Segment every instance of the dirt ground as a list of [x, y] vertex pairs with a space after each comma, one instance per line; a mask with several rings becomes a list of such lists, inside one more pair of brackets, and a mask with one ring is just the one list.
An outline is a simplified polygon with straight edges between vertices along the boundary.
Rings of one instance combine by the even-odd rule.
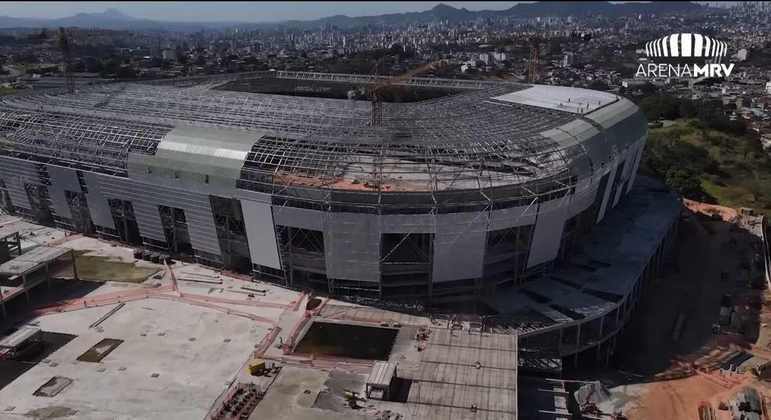
[[[738, 217], [735, 210], [686, 200], [683, 215], [679, 227], [679, 236], [675, 254], [664, 277], [658, 279], [644, 292], [641, 306], [624, 334], [616, 353], [616, 372], [626, 372], [626, 379], [610, 383], [615, 402], [612, 406], [620, 409], [630, 419], [698, 419], [698, 406], [704, 402], [712, 404], [719, 419], [730, 418], [727, 411], [717, 410], [718, 404], [729, 400], [742, 386], [752, 385], [769, 397], [769, 387], [750, 374], [722, 374], [714, 368], [738, 350], [752, 350], [759, 335], [761, 342], [771, 335], [767, 330], [767, 319], [771, 321], [771, 302], [763, 305], [768, 314], [759, 314], [747, 305], [741, 305], [747, 312], [750, 326], [742, 334], [735, 332], [714, 335], [711, 327], [719, 321], [719, 311], [722, 295], [730, 294], [734, 302], [768, 299], [769, 293], [749, 287], [749, 272], [744, 268], [754, 237], [745, 231], [735, 229], [732, 222]], [[680, 335], [674, 333], [678, 317], [684, 319]], [[693, 366], [707, 373], [694, 373]], [[771, 348], [767, 355], [771, 360]]]
[[[712, 325], [718, 322], [722, 295], [729, 294], [740, 300], [746, 295], [760, 292], [749, 289], [748, 282], [739, 269], [745, 249], [741, 242], [750, 241], [749, 235], [731, 231], [731, 224], [721, 221], [710, 221], [690, 213], [682, 218], [679, 227], [679, 236], [674, 258], [665, 269], [666, 275], [655, 280], [643, 293], [643, 299], [638, 312], [627, 329], [617, 354], [617, 366], [621, 369], [643, 375], [657, 375], [677, 367], [678, 362], [712, 358], [739, 348], [749, 348], [750, 344], [739, 335], [720, 336], [712, 334]], [[683, 319], [681, 333], [675, 338], [675, 325], [679, 317]], [[738, 244], [732, 244], [730, 237], [735, 237]], [[727, 272], [727, 278], [721, 278], [721, 272]]]
[[[122, 261], [118, 258], [110, 256], [93, 255], [88, 251], [80, 250], [76, 252], [76, 265], [79, 279], [84, 281], [105, 282], [112, 281], [117, 282], [140, 283], [144, 282], [148, 278], [161, 270], [163, 266], [142, 262], [144, 265], [141, 266], [134, 262], [126, 262]], [[61, 278], [72, 278], [73, 274], [71, 265], [53, 274]]]
[[735, 377], [736, 382], [728, 386], [719, 385], [714, 381], [702, 375], [696, 375], [684, 379], [658, 382], [649, 384], [648, 389], [624, 414], [631, 420], [640, 419], [690, 419], [698, 419], [698, 407], [703, 402], [710, 403], [715, 410], [718, 419], [730, 420], [731, 416], [728, 411], [718, 410], [719, 402], [726, 402], [745, 386], [753, 386], [768, 395], [766, 384], [760, 382], [750, 376]]

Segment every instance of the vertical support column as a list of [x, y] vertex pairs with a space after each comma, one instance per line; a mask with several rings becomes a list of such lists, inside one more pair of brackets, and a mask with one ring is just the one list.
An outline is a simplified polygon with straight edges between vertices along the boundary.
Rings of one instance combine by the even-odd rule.
[[604, 315], [600, 317], [599, 334], [599, 335], [598, 339], [601, 340], [604, 338], [604, 320], [607, 315]]
[[609, 366], [610, 359], [613, 353], [615, 352], [616, 340], [617, 335], [614, 335], [608, 342], [609, 344], [607, 348], [605, 364], [605, 367]]
[[[293, 277], [293, 251], [292, 240], [293, 232], [291, 227], [282, 227], [286, 233], [287, 247], [286, 245], [287, 252], [286, 259], [287, 263], [288, 275], [285, 276], [287, 284], [285, 285], [291, 288], [294, 284]], [[284, 261], [284, 257], [285, 256], [281, 255], [282, 261]]]
[[561, 357], [562, 353], [562, 342], [563, 338], [564, 328], [559, 328], [559, 332], [558, 351], [558, 356]]
[[575, 327], [577, 327], [576, 332], [576, 351], [574, 357], [574, 367], [578, 367], [578, 356], [579, 352], [578, 350], [580, 347], [581, 326], [581, 324], [580, 323]]
[[79, 280], [79, 278], [76, 265], [76, 258], [75, 251], [71, 249], [70, 253], [72, 261], [73, 272], [73, 276], [74, 280]]
[[20, 256], [22, 253], [22, 249], [21, 244], [20, 235], [17, 231], [15, 234], [16, 248], [17, 246], [18, 255]]
[[602, 359], [602, 354], [603, 344], [600, 344], [596, 346], [596, 363], [600, 363], [603, 358]]
[[30, 298], [29, 289], [27, 288], [26, 273], [22, 275], [22, 287], [23, 287], [27, 302], [28, 303], [30, 303]]

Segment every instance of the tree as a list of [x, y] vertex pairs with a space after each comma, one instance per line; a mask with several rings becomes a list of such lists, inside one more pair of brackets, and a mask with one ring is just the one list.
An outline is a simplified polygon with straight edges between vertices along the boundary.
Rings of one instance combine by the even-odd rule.
[[689, 100], [681, 100], [680, 104], [678, 109], [680, 117], [685, 118], [693, 118], [697, 116], [698, 112], [698, 108], [693, 101]]
[[640, 103], [640, 107], [646, 115], [646, 116], [650, 121], [661, 119], [675, 119], [679, 117], [679, 103], [677, 99], [678, 98], [662, 95], [645, 97]]
[[597, 79], [594, 79], [588, 86], [589, 89], [604, 91], [610, 90], [609, 89], [609, 85], [605, 82], [601, 80]]
[[687, 167], [681, 168], [674, 167], [668, 169], [664, 179], [667, 186], [687, 198], [702, 201], [705, 194], [701, 186], [700, 176], [691, 168]]

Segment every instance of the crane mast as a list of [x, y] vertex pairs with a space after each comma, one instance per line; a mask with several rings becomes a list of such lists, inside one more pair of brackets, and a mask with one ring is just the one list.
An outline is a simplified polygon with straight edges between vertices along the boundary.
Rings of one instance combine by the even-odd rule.
[[399, 83], [404, 82], [424, 72], [437, 68], [437, 66], [446, 64], [445, 60], [438, 60], [409, 71], [401, 75], [387, 78], [370, 86], [369, 89], [369, 97], [372, 105], [370, 123], [371, 126], [381, 126], [383, 115], [383, 92], [389, 87]]
[[59, 34], [58, 43], [63, 55], [63, 71], [65, 79], [65, 86], [68, 93], [74, 93], [74, 81], [71, 72], [72, 53], [70, 40], [66, 31], [63, 27], [59, 27]]

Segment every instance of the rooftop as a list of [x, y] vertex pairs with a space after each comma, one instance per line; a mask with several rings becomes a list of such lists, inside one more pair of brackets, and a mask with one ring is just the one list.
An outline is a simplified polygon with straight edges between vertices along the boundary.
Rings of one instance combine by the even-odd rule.
[[[262, 191], [275, 189], [275, 184], [360, 191], [437, 191], [486, 188], [576, 175], [587, 169], [587, 160], [597, 160], [613, 142], [620, 146], [637, 138], [608, 138], [591, 142], [594, 135], [625, 119], [632, 119], [636, 129], [644, 130], [644, 120], [631, 102], [604, 92], [552, 86], [537, 86], [506, 82], [414, 78], [400, 84], [409, 88], [452, 89], [456, 94], [407, 103], [383, 103], [382, 125], [371, 126], [372, 105], [366, 101], [230, 91], [211, 88], [223, 85], [229, 79], [216, 78], [193, 81], [182, 87], [170, 83], [140, 84], [115, 83], [79, 88], [74, 94], [48, 91], [4, 98], [0, 104], [0, 136], [4, 141], [0, 153], [129, 177], [128, 156], [153, 156], [159, 150], [184, 150], [208, 156], [219, 156], [219, 151], [233, 158], [232, 168], [241, 172], [239, 187]], [[364, 86], [378, 80], [372, 76], [289, 72], [232, 76], [238, 80], [293, 80], [297, 94], [315, 83], [339, 83], [348, 86]], [[171, 136], [176, 128], [195, 140], [197, 130], [205, 142], [234, 136], [232, 130], [242, 131], [234, 141], [208, 148], [199, 141], [179, 145], [180, 136]]]

